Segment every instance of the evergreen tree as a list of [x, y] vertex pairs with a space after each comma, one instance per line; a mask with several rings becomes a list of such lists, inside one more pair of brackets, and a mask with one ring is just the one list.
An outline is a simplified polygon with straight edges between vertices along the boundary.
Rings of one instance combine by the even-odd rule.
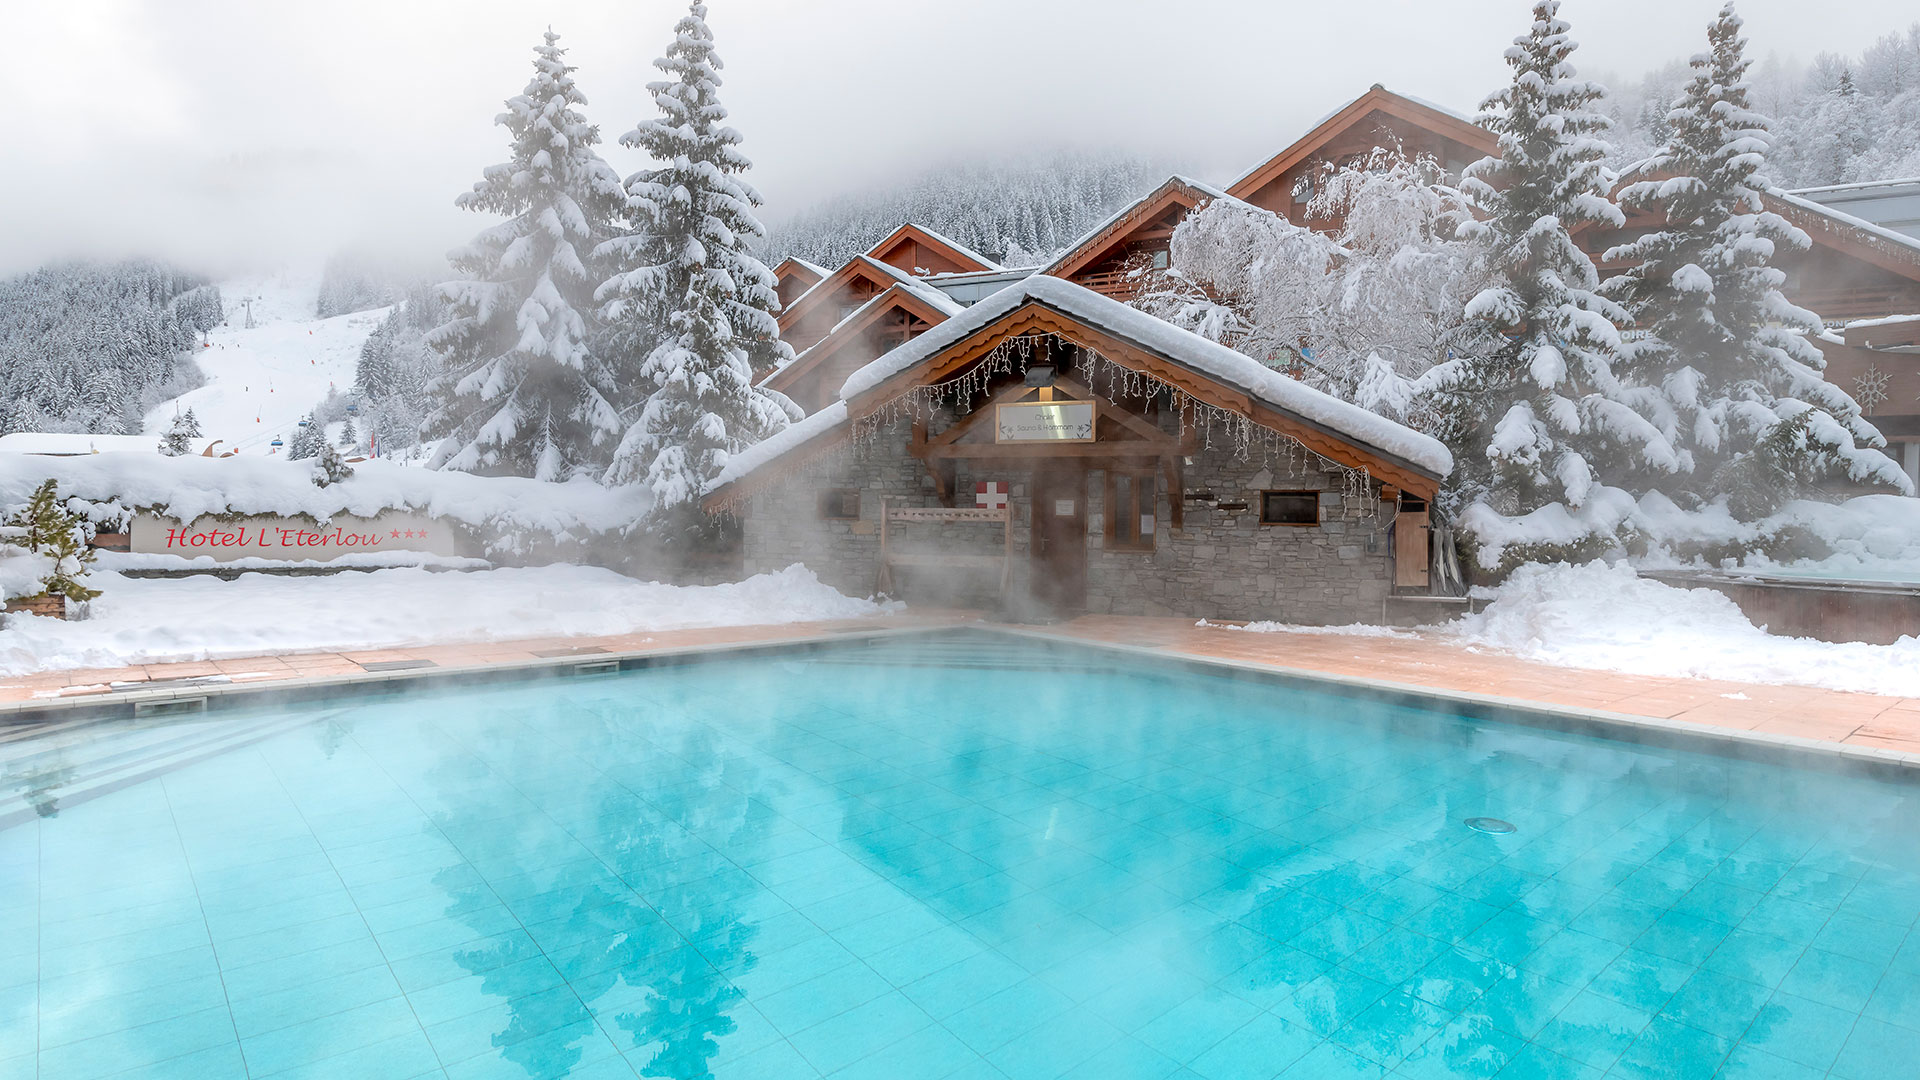
[[597, 277], [585, 262], [594, 246], [609, 235], [609, 221], [621, 198], [617, 177], [593, 149], [600, 137], [577, 109], [585, 102], [551, 30], [536, 53], [532, 80], [495, 120], [512, 134], [511, 160], [485, 169], [483, 180], [456, 201], [461, 208], [508, 216], [454, 255], [454, 266], [469, 277], [441, 287], [452, 314], [428, 339], [447, 358], [447, 371], [434, 384], [436, 406], [425, 424], [431, 434], [445, 439], [432, 464], [453, 470], [559, 479], [601, 463], [619, 434], [619, 416], [607, 397], [614, 383], [609, 370], [589, 349], [587, 313]]
[[1557, 13], [1558, 0], [1536, 0], [1531, 27], [1505, 54], [1514, 81], [1484, 101], [1480, 122], [1498, 136], [1500, 153], [1469, 165], [1461, 189], [1475, 204], [1481, 219], [1462, 225], [1461, 235], [1476, 242], [1496, 282], [1465, 304], [1466, 318], [1482, 320], [1501, 335], [1498, 345], [1440, 366], [1430, 380], [1444, 432], [1456, 450], [1456, 504], [1479, 504], [1499, 515], [1523, 515], [1555, 504], [1578, 511], [1596, 493], [1599, 475], [1627, 462], [1667, 472], [1678, 466], [1672, 448], [1611, 370], [1627, 313], [1597, 293], [1598, 274], [1591, 260], [1573, 241], [1568, 230], [1585, 225], [1621, 226], [1622, 214], [1606, 197], [1613, 178], [1605, 166], [1607, 118], [1592, 107], [1604, 90], [1578, 78], [1567, 59], [1577, 46]]
[[1606, 260], [1633, 264], [1605, 289], [1628, 306], [1644, 336], [1621, 345], [1622, 376], [1651, 391], [1662, 433], [1677, 447], [1683, 471], [1653, 482], [1686, 505], [1701, 505], [1725, 494], [1740, 515], [1765, 515], [1815, 481], [1834, 478], [1901, 487], [1902, 474], [1885, 455], [1861, 448], [1885, 445], [1848, 394], [1823, 379], [1824, 357], [1810, 338], [1822, 328], [1817, 315], [1789, 304], [1779, 291], [1787, 276], [1771, 264], [1776, 253], [1805, 251], [1808, 235], [1762, 205], [1770, 122], [1751, 107], [1741, 20], [1728, 3], [1708, 30], [1709, 50], [1691, 60], [1692, 75], [1667, 117], [1668, 138], [1619, 195], [1622, 205], [1658, 212], [1664, 227], [1606, 252]]
[[342, 449], [350, 449], [358, 443], [358, 432], [352, 419], [348, 419], [345, 423], [337, 444]]
[[751, 166], [739, 149], [740, 133], [722, 123], [728, 114], [716, 96], [722, 81], [704, 4], [696, 1], [674, 27], [675, 39], [655, 66], [672, 77], [647, 86], [661, 113], [620, 138], [623, 145], [647, 151], [661, 165], [637, 173], [625, 183], [634, 232], [611, 241], [601, 250], [621, 268], [598, 291], [609, 323], [642, 326], [635, 334], [655, 338], [637, 372], [635, 390], [646, 395], [605, 476], [609, 483], [649, 482], [663, 509], [691, 503], [724, 465], [729, 455], [784, 427], [790, 418], [774, 400], [752, 387], [753, 373], [792, 353], [777, 337], [775, 280], [746, 247], [764, 233], [753, 213], [760, 196], [738, 176]]
[[302, 460], [314, 457], [325, 442], [324, 427], [310, 413], [296, 428], [286, 447], [288, 460]]
[[189, 453], [191, 446], [191, 440], [202, 436], [202, 432], [193, 411], [190, 407], [183, 413], [176, 414], [161, 438], [160, 449], [161, 453], [167, 456], [179, 456]]
[[40, 580], [40, 595], [57, 595], [76, 602], [88, 601], [100, 595], [99, 591], [86, 587], [83, 581], [97, 554], [87, 543], [79, 518], [60, 503], [55, 479], [48, 479], [37, 488], [25, 506], [6, 521], [9, 541], [50, 562], [46, 573]]

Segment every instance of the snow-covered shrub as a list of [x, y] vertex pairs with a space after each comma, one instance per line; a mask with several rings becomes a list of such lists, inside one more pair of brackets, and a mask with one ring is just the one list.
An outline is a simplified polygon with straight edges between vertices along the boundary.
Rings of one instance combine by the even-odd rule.
[[1219, 199], [1183, 219], [1172, 237], [1169, 270], [1152, 277], [1137, 306], [1301, 378], [1302, 382], [1395, 419], [1431, 431], [1434, 419], [1420, 408], [1420, 377], [1447, 358], [1488, 346], [1484, 326], [1463, 316], [1465, 304], [1486, 281], [1471, 245], [1457, 238], [1457, 230], [1470, 216], [1461, 192], [1445, 183], [1439, 163], [1388, 147], [1328, 171], [1307, 211], [1309, 219], [1340, 219], [1340, 228], [1330, 236], [1237, 200]]
[[24, 506], [7, 517], [1, 538], [39, 561], [40, 575], [30, 596], [58, 596], [74, 602], [85, 602], [100, 595], [99, 591], [86, 586], [83, 581], [97, 553], [87, 544], [89, 536], [83, 522], [61, 504], [55, 479], [46, 479], [31, 495]]

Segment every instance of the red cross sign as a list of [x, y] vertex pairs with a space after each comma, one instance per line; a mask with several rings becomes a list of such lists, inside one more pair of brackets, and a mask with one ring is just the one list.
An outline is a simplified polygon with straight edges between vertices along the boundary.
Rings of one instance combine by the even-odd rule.
[[977, 482], [976, 487], [976, 506], [980, 508], [993, 509], [1005, 509], [1008, 505], [1008, 494], [1005, 482]]

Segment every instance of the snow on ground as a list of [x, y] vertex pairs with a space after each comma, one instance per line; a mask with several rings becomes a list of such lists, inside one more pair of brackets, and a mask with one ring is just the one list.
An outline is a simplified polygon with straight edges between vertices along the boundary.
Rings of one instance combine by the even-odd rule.
[[680, 586], [638, 581], [599, 567], [555, 566], [440, 573], [410, 567], [314, 577], [247, 575], [230, 582], [214, 578], [138, 579], [96, 572], [88, 583], [104, 592], [81, 622], [11, 614], [0, 637], [0, 677], [40, 671], [257, 656], [321, 650], [364, 649], [566, 636], [592, 636], [730, 625], [768, 624], [874, 616], [899, 609], [842, 595], [799, 566], [719, 586]]
[[1920, 638], [1908, 636], [1889, 646], [1773, 636], [1751, 623], [1732, 600], [1714, 590], [1681, 588], [1638, 576], [1628, 565], [1596, 562], [1583, 565], [1551, 564], [1523, 566], [1501, 585], [1486, 608], [1433, 631], [1435, 637], [1469, 645], [1498, 649], [1526, 659], [1565, 666], [1603, 669], [1643, 675], [1689, 677], [1764, 684], [1791, 684], [1904, 697], [1920, 697]]
[[1537, 564], [1521, 567], [1495, 591], [1485, 609], [1438, 626], [1408, 632], [1373, 626], [1315, 627], [1256, 622], [1240, 628], [1247, 631], [1414, 638], [1506, 653], [1527, 660], [1567, 667], [1760, 684], [1800, 685], [1903, 697], [1920, 697], [1920, 638], [1908, 636], [1889, 646], [1773, 636], [1747, 619], [1732, 600], [1711, 589], [1677, 587], [1639, 576], [1628, 565], [1597, 562], [1582, 565]]
[[[144, 419], [147, 433], [162, 432], [178, 410], [192, 407], [206, 437], [223, 441], [220, 451], [237, 450], [244, 455], [268, 455], [272, 438], [290, 439], [301, 419], [334, 388], [345, 395], [353, 385], [361, 345], [392, 309], [384, 307], [325, 319], [315, 318], [319, 276], [288, 271], [268, 277], [236, 280], [220, 283], [227, 321], [207, 334], [207, 346], [194, 350], [194, 358], [209, 381], [204, 386], [154, 408]], [[249, 306], [255, 327], [247, 328]]]

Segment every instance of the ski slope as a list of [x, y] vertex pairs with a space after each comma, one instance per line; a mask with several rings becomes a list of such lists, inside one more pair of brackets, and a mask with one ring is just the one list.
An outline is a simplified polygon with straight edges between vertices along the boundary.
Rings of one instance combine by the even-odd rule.
[[[154, 408], [145, 418], [145, 431], [154, 435], [164, 430], [176, 413], [192, 407], [206, 437], [222, 441], [215, 452], [237, 451], [245, 455], [271, 455], [273, 438], [290, 439], [299, 421], [334, 388], [343, 394], [351, 392], [361, 345], [392, 309], [385, 307], [324, 319], [314, 317], [318, 288], [318, 275], [284, 274], [223, 282], [220, 286], [226, 314], [225, 323], [208, 333], [195, 358], [207, 379], [206, 385]], [[249, 307], [253, 326], [247, 327]]]

